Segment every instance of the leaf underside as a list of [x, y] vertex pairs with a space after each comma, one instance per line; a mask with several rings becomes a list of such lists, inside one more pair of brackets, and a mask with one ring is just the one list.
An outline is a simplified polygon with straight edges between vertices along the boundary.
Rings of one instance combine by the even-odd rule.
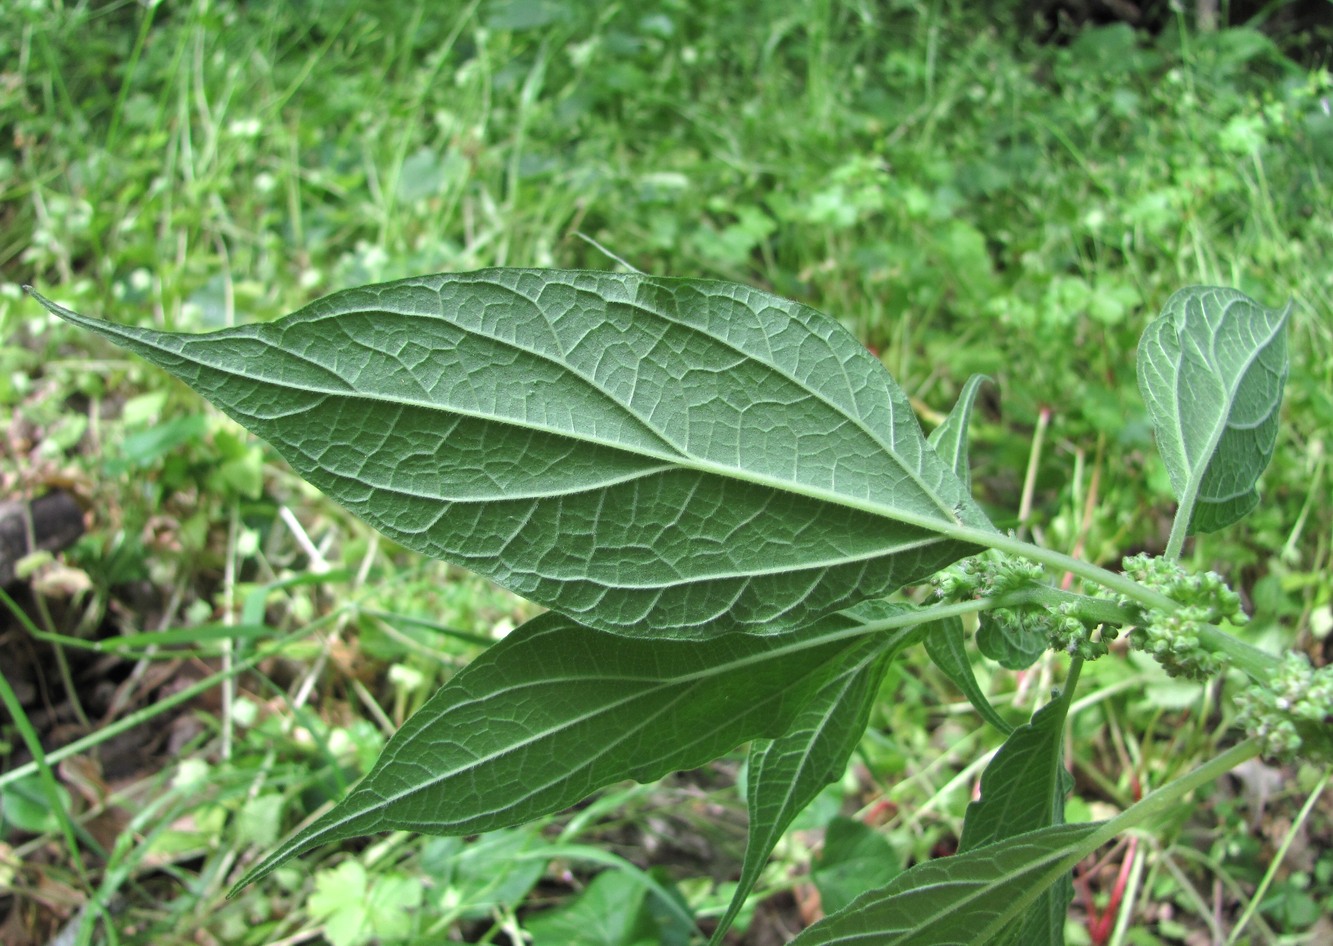
[[1279, 408], [1288, 371], [1288, 358], [1285, 331], [1292, 306], [1280, 310], [1264, 308], [1237, 290], [1191, 286], [1172, 295], [1159, 318], [1148, 326], [1139, 345], [1138, 379], [1183, 516], [1188, 516], [1190, 533], [1215, 531], [1239, 520], [1258, 504], [1257, 480], [1271, 458], [1276, 440]]
[[[882, 681], [891, 662], [905, 648], [922, 637], [921, 626], [912, 626], [866, 641], [841, 653], [833, 663], [834, 668], [826, 683], [807, 701], [786, 732], [777, 738], [753, 740], [750, 748], [746, 784], [749, 819], [747, 843], [739, 880], [729, 906], [710, 939], [710, 944], [719, 944], [747, 898], [768, 859], [786, 829], [824, 787], [842, 777], [850, 757], [863, 734]], [[886, 614], [907, 612], [907, 605], [879, 604]]]
[[889, 606], [871, 601], [817, 621], [801, 635], [730, 635], [703, 642], [624, 638], [586, 628], [552, 611], [530, 621], [475, 659], [444, 686], [393, 735], [369, 774], [334, 808], [289, 839], [244, 878], [236, 889], [260, 878], [312, 846], [383, 831], [406, 830], [430, 834], [463, 835], [519, 824], [568, 807], [608, 784], [627, 779], [649, 782], [672, 771], [697, 767], [751, 739], [780, 737], [833, 670], [829, 667], [845, 650], [891, 642], [893, 632], [856, 635], [856, 629], [898, 613]]
[[835, 321], [805, 306], [737, 284], [612, 273], [506, 269], [416, 278], [335, 293], [277, 321], [190, 336], [94, 321], [36, 296], [49, 309], [170, 371], [273, 446], [302, 476], [397, 542], [424, 554], [466, 566], [517, 593], [596, 628], [621, 634], [700, 639], [737, 630], [778, 634], [861, 600], [885, 594], [976, 551], [975, 536], [993, 529], [954, 472], [928, 445], [903, 393], [875, 358]]

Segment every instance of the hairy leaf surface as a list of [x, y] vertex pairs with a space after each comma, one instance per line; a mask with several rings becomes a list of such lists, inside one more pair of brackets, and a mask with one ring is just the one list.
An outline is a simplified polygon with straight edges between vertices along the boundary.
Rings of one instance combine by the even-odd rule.
[[241, 882], [247, 884], [316, 844], [390, 830], [452, 835], [476, 833], [517, 824], [568, 807], [599, 788], [624, 779], [651, 781], [669, 772], [700, 766], [749, 739], [781, 736], [830, 675], [829, 663], [845, 650], [865, 645], [854, 629], [884, 616], [884, 608], [870, 602], [824, 618], [798, 636], [729, 635], [704, 642], [624, 638], [586, 628], [552, 611], [530, 621], [485, 652], [445, 685], [392, 737], [369, 774], [337, 806], [283, 844]]
[[301, 475], [403, 546], [457, 563], [594, 628], [632, 635], [704, 638], [738, 629], [775, 634], [916, 580], [976, 550], [978, 531], [992, 529], [956, 475], [927, 443], [904, 395], [879, 362], [835, 321], [805, 306], [738, 284], [625, 274], [506, 269], [416, 278], [335, 293], [277, 321], [192, 336], [114, 325], [83, 317], [37, 296], [48, 309], [171, 371], [273, 446]]
[[[896, 630], [849, 648], [836, 658], [835, 671], [795, 718], [789, 730], [777, 738], [754, 740], [750, 749], [746, 785], [749, 819], [747, 844], [738, 885], [728, 909], [715, 930], [710, 943], [720, 943], [760, 875], [772, 851], [792, 821], [824, 787], [842, 776], [852, 753], [863, 734], [884, 675], [893, 658], [922, 635], [919, 626]], [[864, 620], [877, 613], [875, 620], [910, 610], [904, 605], [869, 603], [855, 610]]]
[[1089, 843], [1102, 827], [1101, 822], [1051, 827], [947, 858], [923, 862], [902, 873], [886, 887], [867, 892], [840, 911], [811, 926], [791, 942], [791, 946], [987, 946], [1008, 928], [1014, 917], [1024, 915], [1039, 894], [1064, 877], [1089, 850]]
[[1291, 308], [1266, 309], [1236, 290], [1192, 286], [1172, 294], [1160, 316], [1147, 327], [1140, 342], [1137, 365], [1140, 391], [1147, 405], [1183, 519], [1191, 533], [1215, 531], [1239, 520], [1259, 502], [1255, 483], [1272, 456], [1277, 433], [1278, 412], [1289, 367], [1285, 331]]

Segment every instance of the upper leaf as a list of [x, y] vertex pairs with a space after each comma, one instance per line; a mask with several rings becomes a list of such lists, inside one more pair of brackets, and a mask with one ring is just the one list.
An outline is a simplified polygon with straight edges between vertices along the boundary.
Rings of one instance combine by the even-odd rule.
[[392, 736], [370, 773], [334, 808], [289, 839], [241, 881], [247, 884], [315, 845], [387, 830], [407, 830], [433, 834], [470, 834], [518, 824], [567, 807], [608, 784], [625, 779], [651, 781], [671, 771], [699, 766], [750, 739], [780, 736], [829, 675], [828, 664], [846, 649], [865, 646], [854, 630], [885, 615], [883, 608], [872, 602], [823, 618], [799, 636], [730, 635], [703, 642], [617, 638], [579, 625], [552, 611], [533, 619], [481, 655], [444, 686]]
[[1239, 520], [1258, 503], [1256, 481], [1272, 456], [1277, 432], [1278, 414], [1288, 370], [1285, 330], [1291, 308], [1266, 309], [1236, 290], [1192, 286], [1172, 294], [1159, 318], [1145, 329], [1138, 351], [1138, 379], [1180, 507], [1178, 516], [1191, 533], [1213, 531]]
[[520, 594], [600, 629], [626, 634], [701, 638], [738, 629], [775, 633], [922, 577], [975, 550], [976, 531], [992, 529], [955, 474], [928, 445], [903, 393], [873, 356], [836, 322], [805, 306], [739, 284], [607, 273], [504, 269], [417, 278], [335, 293], [277, 321], [197, 335], [166, 333], [90, 320], [37, 296], [44, 306], [169, 370], [271, 444], [301, 475], [395, 540], [424, 554], [463, 564]]

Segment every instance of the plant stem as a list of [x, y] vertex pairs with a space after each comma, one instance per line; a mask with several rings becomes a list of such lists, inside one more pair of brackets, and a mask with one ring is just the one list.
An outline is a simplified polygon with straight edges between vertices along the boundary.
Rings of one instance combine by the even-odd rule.
[[1088, 839], [1087, 846], [1089, 850], [1094, 850], [1124, 831], [1141, 826], [1165, 814], [1188, 793], [1215, 780], [1244, 762], [1261, 754], [1258, 740], [1247, 739], [1184, 775], [1158, 788], [1118, 815], [1105, 822], [1101, 829]]
[[1182, 552], [1184, 543], [1187, 536], [1189, 515], [1182, 516], [1179, 509], [1173, 522], [1167, 545], [1163, 553], [1163, 557], [1170, 561], [1179, 561]]
[[1102, 823], [1053, 861], [1043, 874], [1035, 878], [1029, 893], [1016, 899], [1012, 906], [994, 918], [987, 929], [998, 930], [1028, 909], [1042, 891], [1069, 873], [1084, 858], [1126, 831], [1142, 827], [1166, 814], [1190, 792], [1214, 780], [1249, 759], [1260, 754], [1258, 740], [1248, 739], [1188, 773], [1162, 786], [1116, 816]]
[[1221, 654], [1226, 658], [1229, 665], [1241, 670], [1257, 682], [1267, 682], [1278, 667], [1281, 662], [1279, 658], [1242, 641], [1214, 625], [1203, 625], [1199, 632], [1200, 643], [1210, 651]]
[[1123, 575], [1054, 550], [1041, 547], [999, 532], [967, 528], [951, 532], [954, 537], [1029, 559], [1057, 570], [1067, 571], [1138, 602], [1145, 607], [1173, 611], [1179, 606], [1174, 600]]
[[[1172, 612], [1181, 607], [1176, 601], [1125, 576], [1053, 550], [1043, 548], [1010, 536], [969, 529], [963, 538], [1058, 569], [1063, 569], [1125, 596], [1148, 608]], [[1206, 625], [1201, 632], [1201, 643], [1210, 650], [1225, 655], [1230, 663], [1257, 681], [1266, 681], [1277, 667], [1278, 658], [1245, 643], [1215, 626]], [[1112, 616], [1112, 612], [1094, 606], [1095, 599], [1043, 586], [1035, 586], [1017, 594], [1027, 597], [1016, 602], [1008, 595], [992, 600], [986, 607], [1003, 607], [1018, 603], [1057, 604], [1064, 600], [1075, 600], [1080, 611], [1092, 617], [1100, 613], [1107, 615], [1096, 619], [1112, 623], [1133, 623], [1124, 619], [1125, 611], [1118, 608], [1119, 620]]]

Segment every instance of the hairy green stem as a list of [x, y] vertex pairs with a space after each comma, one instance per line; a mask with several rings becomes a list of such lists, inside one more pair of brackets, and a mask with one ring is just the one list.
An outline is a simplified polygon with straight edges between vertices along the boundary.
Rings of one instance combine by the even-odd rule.
[[1187, 536], [1189, 515], [1182, 516], [1180, 512], [1185, 511], [1182, 505], [1178, 510], [1171, 529], [1167, 545], [1163, 553], [1163, 557], [1171, 561], [1178, 561], [1181, 556], [1185, 540]]
[[1203, 625], [1199, 631], [1199, 641], [1206, 648], [1225, 657], [1229, 665], [1241, 670], [1257, 682], [1267, 682], [1278, 668], [1281, 662], [1281, 658], [1268, 653], [1242, 641], [1214, 625]]
[[951, 536], [1031, 560], [1054, 569], [1071, 573], [1138, 602], [1145, 607], [1174, 611], [1178, 604], [1163, 594], [1145, 586], [1124, 575], [1051, 549], [1044, 548], [1000, 532], [966, 528], [949, 531]]
[[1161, 786], [1121, 813], [1107, 821], [1099, 831], [1089, 839], [1088, 845], [1091, 850], [1111, 840], [1124, 831], [1142, 826], [1168, 813], [1190, 792], [1217, 779], [1242, 763], [1260, 754], [1260, 745], [1256, 739], [1247, 739], [1201, 765], [1189, 773]]

